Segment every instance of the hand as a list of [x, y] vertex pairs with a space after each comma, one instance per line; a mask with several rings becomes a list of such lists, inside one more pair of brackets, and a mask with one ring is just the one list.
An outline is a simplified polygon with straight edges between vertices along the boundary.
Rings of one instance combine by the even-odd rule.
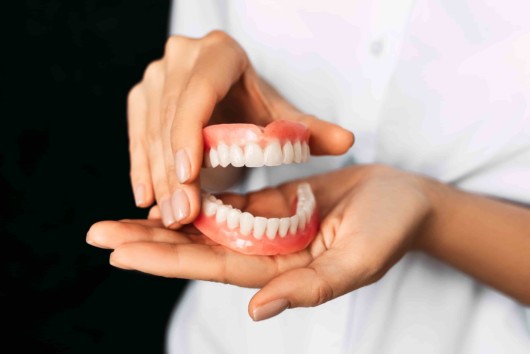
[[[353, 134], [335, 125], [302, 113], [283, 99], [276, 91], [257, 76], [245, 52], [234, 39], [221, 31], [214, 31], [199, 40], [175, 35], [168, 39], [163, 58], [149, 64], [140, 83], [133, 87], [128, 96], [128, 116], [131, 168], [130, 175], [137, 205], [143, 207], [151, 206], [155, 199], [161, 209], [163, 225], [177, 227], [195, 220], [200, 208], [200, 194], [199, 177], [203, 156], [202, 128], [211, 123], [229, 123], [240, 122], [265, 125], [276, 119], [296, 120], [305, 123], [311, 131], [310, 149], [313, 154], [343, 154], [353, 143]], [[226, 173], [229, 169], [216, 169], [216, 181], [228, 179], [218, 174]]]
[[[294, 254], [273, 257], [243, 255], [215, 244], [189, 227], [176, 231], [163, 229], [159, 220], [147, 220], [97, 223], [89, 231], [87, 241], [95, 246], [114, 249], [109, 262], [117, 267], [136, 270], [161, 276], [205, 280], [234, 284], [240, 286], [261, 288], [249, 303], [249, 314], [256, 321], [274, 316], [287, 308], [315, 306], [376, 281], [411, 248], [416, 246], [418, 238], [428, 223], [432, 205], [426, 190], [427, 179], [383, 166], [363, 166], [349, 168], [305, 179], [312, 185], [322, 221], [320, 232], [307, 249]], [[243, 196], [229, 195], [230, 203], [236, 206], [246, 205], [246, 210], [256, 215], [267, 215], [271, 206], [275, 209], [282, 208], [287, 212], [296, 192], [296, 186], [302, 181], [294, 181], [275, 188], [270, 188]], [[156, 210], [151, 214], [156, 218]]]

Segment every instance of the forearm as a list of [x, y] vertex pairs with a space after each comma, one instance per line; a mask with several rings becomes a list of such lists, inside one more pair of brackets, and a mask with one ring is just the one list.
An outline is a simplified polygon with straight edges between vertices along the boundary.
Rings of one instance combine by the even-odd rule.
[[461, 191], [434, 181], [427, 181], [428, 189], [434, 208], [432, 215], [419, 239], [419, 248], [443, 261], [504, 292], [525, 304], [530, 304], [530, 209], [508, 203]]

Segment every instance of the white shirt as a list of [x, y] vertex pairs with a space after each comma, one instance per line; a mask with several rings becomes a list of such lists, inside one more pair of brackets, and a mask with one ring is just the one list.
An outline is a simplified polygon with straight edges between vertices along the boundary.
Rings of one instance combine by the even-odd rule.
[[[478, 0], [444, 1], [429, 0], [283, 1], [275, 0], [205, 1], [179, 1], [171, 10], [171, 33], [199, 37], [216, 28], [226, 30], [244, 47], [258, 73], [269, 81], [291, 102], [303, 111], [340, 124], [356, 134], [356, 144], [345, 156], [312, 158], [308, 165], [254, 170], [245, 188], [257, 188], [355, 163], [379, 162], [417, 173], [425, 174], [468, 191], [530, 204], [530, 2], [514, 0], [496, 1]], [[247, 304], [255, 290], [206, 282], [193, 282], [178, 305], [168, 328], [167, 347], [173, 353], [530, 353], [530, 326], [524, 306], [463, 273], [424, 254], [410, 252], [379, 281], [315, 308], [293, 309], [265, 322], [255, 323], [247, 315]]]

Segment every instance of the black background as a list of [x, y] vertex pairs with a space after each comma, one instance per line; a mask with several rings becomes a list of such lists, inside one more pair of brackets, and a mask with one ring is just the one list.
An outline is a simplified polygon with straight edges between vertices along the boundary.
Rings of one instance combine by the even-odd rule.
[[135, 207], [130, 186], [126, 118], [126, 98], [128, 90], [140, 80], [146, 65], [161, 56], [168, 29], [169, 1], [51, 1], [29, 0], [24, 2], [24, 22], [12, 29], [4, 46], [1, 93], [2, 118], [0, 168], [2, 240], [2, 321], [9, 329], [3, 333], [3, 348], [15, 344], [13, 352], [94, 353], [119, 352], [162, 353], [168, 318], [185, 284], [184, 280], [159, 278], [137, 272], [121, 271], [108, 265], [108, 252], [85, 244], [85, 236], [91, 224], [99, 220], [144, 217], [146, 212]]

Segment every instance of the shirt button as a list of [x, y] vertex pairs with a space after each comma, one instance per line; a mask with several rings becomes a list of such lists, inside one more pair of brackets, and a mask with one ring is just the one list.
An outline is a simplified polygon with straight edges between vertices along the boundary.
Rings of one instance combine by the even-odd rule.
[[382, 53], [384, 49], [384, 43], [383, 39], [379, 39], [374, 41], [373, 41], [370, 46], [370, 50], [373, 55], [376, 56], [380, 56]]

